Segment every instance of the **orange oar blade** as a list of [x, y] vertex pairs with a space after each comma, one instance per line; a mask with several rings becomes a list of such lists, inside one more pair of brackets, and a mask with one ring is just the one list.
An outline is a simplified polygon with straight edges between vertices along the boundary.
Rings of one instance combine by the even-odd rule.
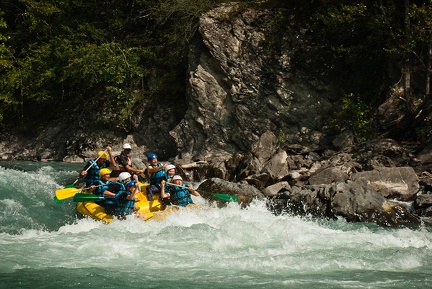
[[62, 200], [73, 197], [75, 194], [81, 191], [81, 189], [75, 188], [66, 188], [62, 189], [56, 190], [55, 194], [58, 200]]

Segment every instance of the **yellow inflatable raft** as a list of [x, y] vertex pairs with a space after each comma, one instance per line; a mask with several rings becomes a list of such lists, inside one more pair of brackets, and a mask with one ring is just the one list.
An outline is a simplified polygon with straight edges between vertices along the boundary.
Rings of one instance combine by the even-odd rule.
[[[170, 210], [165, 210], [165, 208], [155, 195], [154, 200], [149, 201], [145, 193], [147, 184], [140, 183], [141, 191], [136, 194], [136, 204], [139, 208], [138, 212], [136, 212], [136, 216], [146, 221], [153, 219], [158, 220], [164, 219], [170, 212]], [[92, 219], [109, 223], [113, 221], [114, 217], [106, 213], [104, 208], [93, 201], [88, 202], [78, 202], [76, 205], [76, 211], [83, 216], [92, 218]]]

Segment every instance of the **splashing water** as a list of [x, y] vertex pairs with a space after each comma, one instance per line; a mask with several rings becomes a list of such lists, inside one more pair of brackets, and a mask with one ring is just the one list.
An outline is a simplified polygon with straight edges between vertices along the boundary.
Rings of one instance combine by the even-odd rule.
[[277, 216], [270, 213], [262, 202], [254, 202], [246, 209], [241, 209], [236, 203], [230, 203], [224, 208], [216, 208], [202, 199], [194, 198], [194, 202], [208, 205], [204, 210], [183, 210], [172, 214], [162, 221], [144, 222], [131, 216], [126, 221], [115, 221], [108, 225], [86, 219], [77, 218], [73, 202], [69, 200], [62, 204], [53, 202], [54, 191], [78, 175], [72, 164], [46, 163], [35, 163], [30, 169], [28, 163], [20, 163], [26, 170], [7, 169], [1, 163], [0, 172], [0, 262], [0, 288], [236, 288], [430, 288], [432, 276], [432, 233], [426, 229], [384, 229], [371, 224], [352, 224], [341, 220], [335, 221], [318, 220], [287, 215]]

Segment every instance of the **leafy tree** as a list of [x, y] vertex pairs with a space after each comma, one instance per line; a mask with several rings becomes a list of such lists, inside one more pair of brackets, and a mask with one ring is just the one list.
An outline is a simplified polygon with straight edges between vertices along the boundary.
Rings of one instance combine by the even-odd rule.
[[[102, 105], [95, 114], [102, 115], [107, 109], [112, 114], [101, 121], [124, 130], [133, 130], [127, 123], [136, 104], [177, 100], [184, 105], [188, 46], [196, 33], [200, 15], [226, 0], [91, 0], [5, 0], [0, 2], [0, 122], [3, 126], [19, 122], [24, 129], [36, 122], [43, 123], [62, 114], [70, 107], [77, 107], [83, 103]], [[399, 81], [402, 68], [405, 75], [405, 86], [412, 88], [406, 95], [409, 112], [399, 127], [411, 128], [428, 122], [431, 112], [430, 82], [431, 66], [431, 0], [380, 1], [352, 0], [287, 1], [272, 0], [263, 2], [241, 1], [244, 7], [277, 9], [273, 21], [269, 24], [271, 48], [277, 50], [282, 44], [284, 33], [301, 33], [305, 36], [295, 44], [297, 65], [316, 72], [318, 76], [336, 80], [340, 89], [340, 103], [342, 108], [348, 99], [355, 105], [362, 124], [377, 105], [383, 102], [390, 87]], [[178, 109], [176, 118], [180, 118], [182, 109]]]
[[[0, 13], [0, 67], [2, 72], [9, 71], [12, 69], [14, 61], [12, 53], [7, 46], [8, 37], [5, 33], [7, 25], [3, 18], [3, 13]], [[0, 80], [0, 102], [4, 104], [0, 108], [0, 124], [2, 124], [5, 117], [5, 114], [15, 106], [20, 102], [13, 98], [10, 92], [14, 90], [14, 87], [9, 84], [12, 82], [8, 77], [2, 77]]]
[[[183, 94], [185, 77], [187, 46], [196, 31], [200, 14], [216, 5], [219, 1], [190, 1], [182, 0], [168, 1], [134, 0], [91, 1], [75, 0], [50, 0], [44, 1], [28, 0], [10, 1], [6, 0], [0, 4], [0, 8], [6, 16], [0, 27], [4, 31], [0, 39], [2, 46], [2, 61], [5, 68], [0, 73], [2, 97], [0, 101], [6, 104], [11, 112], [20, 110], [19, 118], [21, 122], [38, 120], [43, 121], [55, 116], [56, 112], [61, 113], [64, 109], [84, 101], [95, 103], [105, 103], [115, 111], [116, 119], [106, 119], [118, 125], [124, 123], [131, 115], [133, 106], [138, 102]], [[40, 113], [37, 107], [44, 108], [49, 113]], [[124, 125], [120, 125], [120, 129], [129, 129]], [[2, 123], [11, 119], [2, 119]]]

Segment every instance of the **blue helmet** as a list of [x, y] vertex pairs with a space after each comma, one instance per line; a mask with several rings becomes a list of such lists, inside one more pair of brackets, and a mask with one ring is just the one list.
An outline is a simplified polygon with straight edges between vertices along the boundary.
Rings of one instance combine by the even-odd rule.
[[149, 160], [147, 161], [151, 161], [152, 159], [156, 159], [159, 157], [155, 154], [151, 153], [152, 154], [149, 154], [147, 159]]
[[137, 185], [136, 184], [135, 181], [131, 180], [130, 180], [126, 182], [125, 185], [126, 188], [133, 186]]

